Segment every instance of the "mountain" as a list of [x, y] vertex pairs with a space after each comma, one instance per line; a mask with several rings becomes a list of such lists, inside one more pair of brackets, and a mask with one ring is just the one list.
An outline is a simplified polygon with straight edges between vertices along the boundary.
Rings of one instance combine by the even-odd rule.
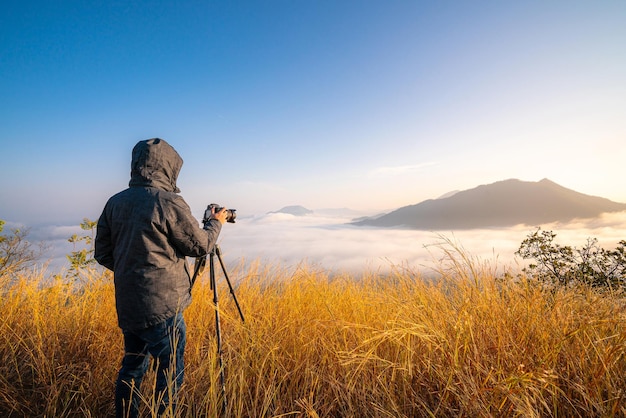
[[443, 195], [437, 198], [440, 199], [446, 198], [450, 197], [459, 192], [459, 190], [456, 190], [448, 192]]
[[449, 197], [423, 201], [419, 204], [402, 207], [383, 216], [359, 221], [352, 224], [385, 227], [402, 227], [425, 230], [441, 230], [501, 227], [523, 224], [535, 226], [556, 221], [565, 222], [578, 218], [594, 218], [605, 212], [626, 211], [626, 204], [614, 202], [604, 198], [583, 194], [561, 186], [547, 179], [536, 182], [527, 182], [514, 179], [510, 179], [455, 193]]
[[284, 207], [277, 211], [269, 212], [267, 213], [282, 213], [289, 214], [297, 216], [302, 216], [313, 213], [313, 211], [306, 208], [302, 206], [297, 205], [295, 206], [288, 206]]

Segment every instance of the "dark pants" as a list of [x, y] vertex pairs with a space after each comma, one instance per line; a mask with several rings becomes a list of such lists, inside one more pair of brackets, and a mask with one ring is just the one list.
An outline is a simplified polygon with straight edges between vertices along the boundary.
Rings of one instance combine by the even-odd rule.
[[175, 396], [183, 381], [184, 375], [184, 352], [186, 340], [186, 326], [181, 313], [161, 323], [140, 331], [123, 331], [125, 351], [116, 385], [115, 395], [116, 417], [138, 417], [139, 403], [139, 390], [143, 377], [149, 366], [151, 356], [154, 360], [154, 365], [157, 373], [155, 390], [156, 402], [159, 402], [159, 413], [163, 413], [168, 408], [175, 408]]

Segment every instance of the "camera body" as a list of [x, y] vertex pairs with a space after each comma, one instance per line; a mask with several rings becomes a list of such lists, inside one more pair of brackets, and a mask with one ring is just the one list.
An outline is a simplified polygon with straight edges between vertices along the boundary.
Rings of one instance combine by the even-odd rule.
[[[213, 212], [212, 209], [216, 213], [222, 210], [224, 208], [217, 204], [213, 203], [208, 205], [206, 210], [204, 214], [203, 223], [207, 223], [211, 217]], [[226, 221], [230, 223], [235, 223], [236, 215], [236, 209], [226, 209]]]

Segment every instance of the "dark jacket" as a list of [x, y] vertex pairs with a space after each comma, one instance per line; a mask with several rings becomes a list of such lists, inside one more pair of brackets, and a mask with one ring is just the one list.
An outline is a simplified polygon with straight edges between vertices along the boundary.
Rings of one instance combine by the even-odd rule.
[[98, 221], [95, 245], [95, 259], [101, 264], [114, 272], [116, 304], [119, 326], [125, 330], [139, 330], [161, 322], [185, 309], [191, 303], [191, 279], [185, 256], [197, 257], [206, 255], [213, 248], [221, 229], [221, 223], [217, 220], [208, 221], [207, 230], [202, 229], [184, 200], [178, 193], [176, 183], [183, 161], [176, 151], [164, 140], [157, 138], [139, 142], [134, 148], [132, 154], [130, 187], [109, 199]]

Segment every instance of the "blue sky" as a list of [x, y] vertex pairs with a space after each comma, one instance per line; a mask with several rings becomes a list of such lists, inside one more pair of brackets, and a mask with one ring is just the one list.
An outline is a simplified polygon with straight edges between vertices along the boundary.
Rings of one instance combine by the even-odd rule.
[[447, 193], [509, 178], [536, 181], [546, 178], [578, 191], [626, 203], [626, 141], [626, 1], [280, 1], [105, 1], [8, 1], [0, 17], [0, 190], [0, 219], [30, 225], [49, 222], [78, 224], [84, 216], [96, 219], [109, 196], [128, 186], [131, 149], [138, 140], [163, 137], [179, 151], [185, 162], [178, 182], [184, 197], [199, 217], [207, 203], [216, 202], [238, 210], [241, 215], [260, 213], [299, 203], [309, 208], [347, 207], [375, 212], [412, 204]]

